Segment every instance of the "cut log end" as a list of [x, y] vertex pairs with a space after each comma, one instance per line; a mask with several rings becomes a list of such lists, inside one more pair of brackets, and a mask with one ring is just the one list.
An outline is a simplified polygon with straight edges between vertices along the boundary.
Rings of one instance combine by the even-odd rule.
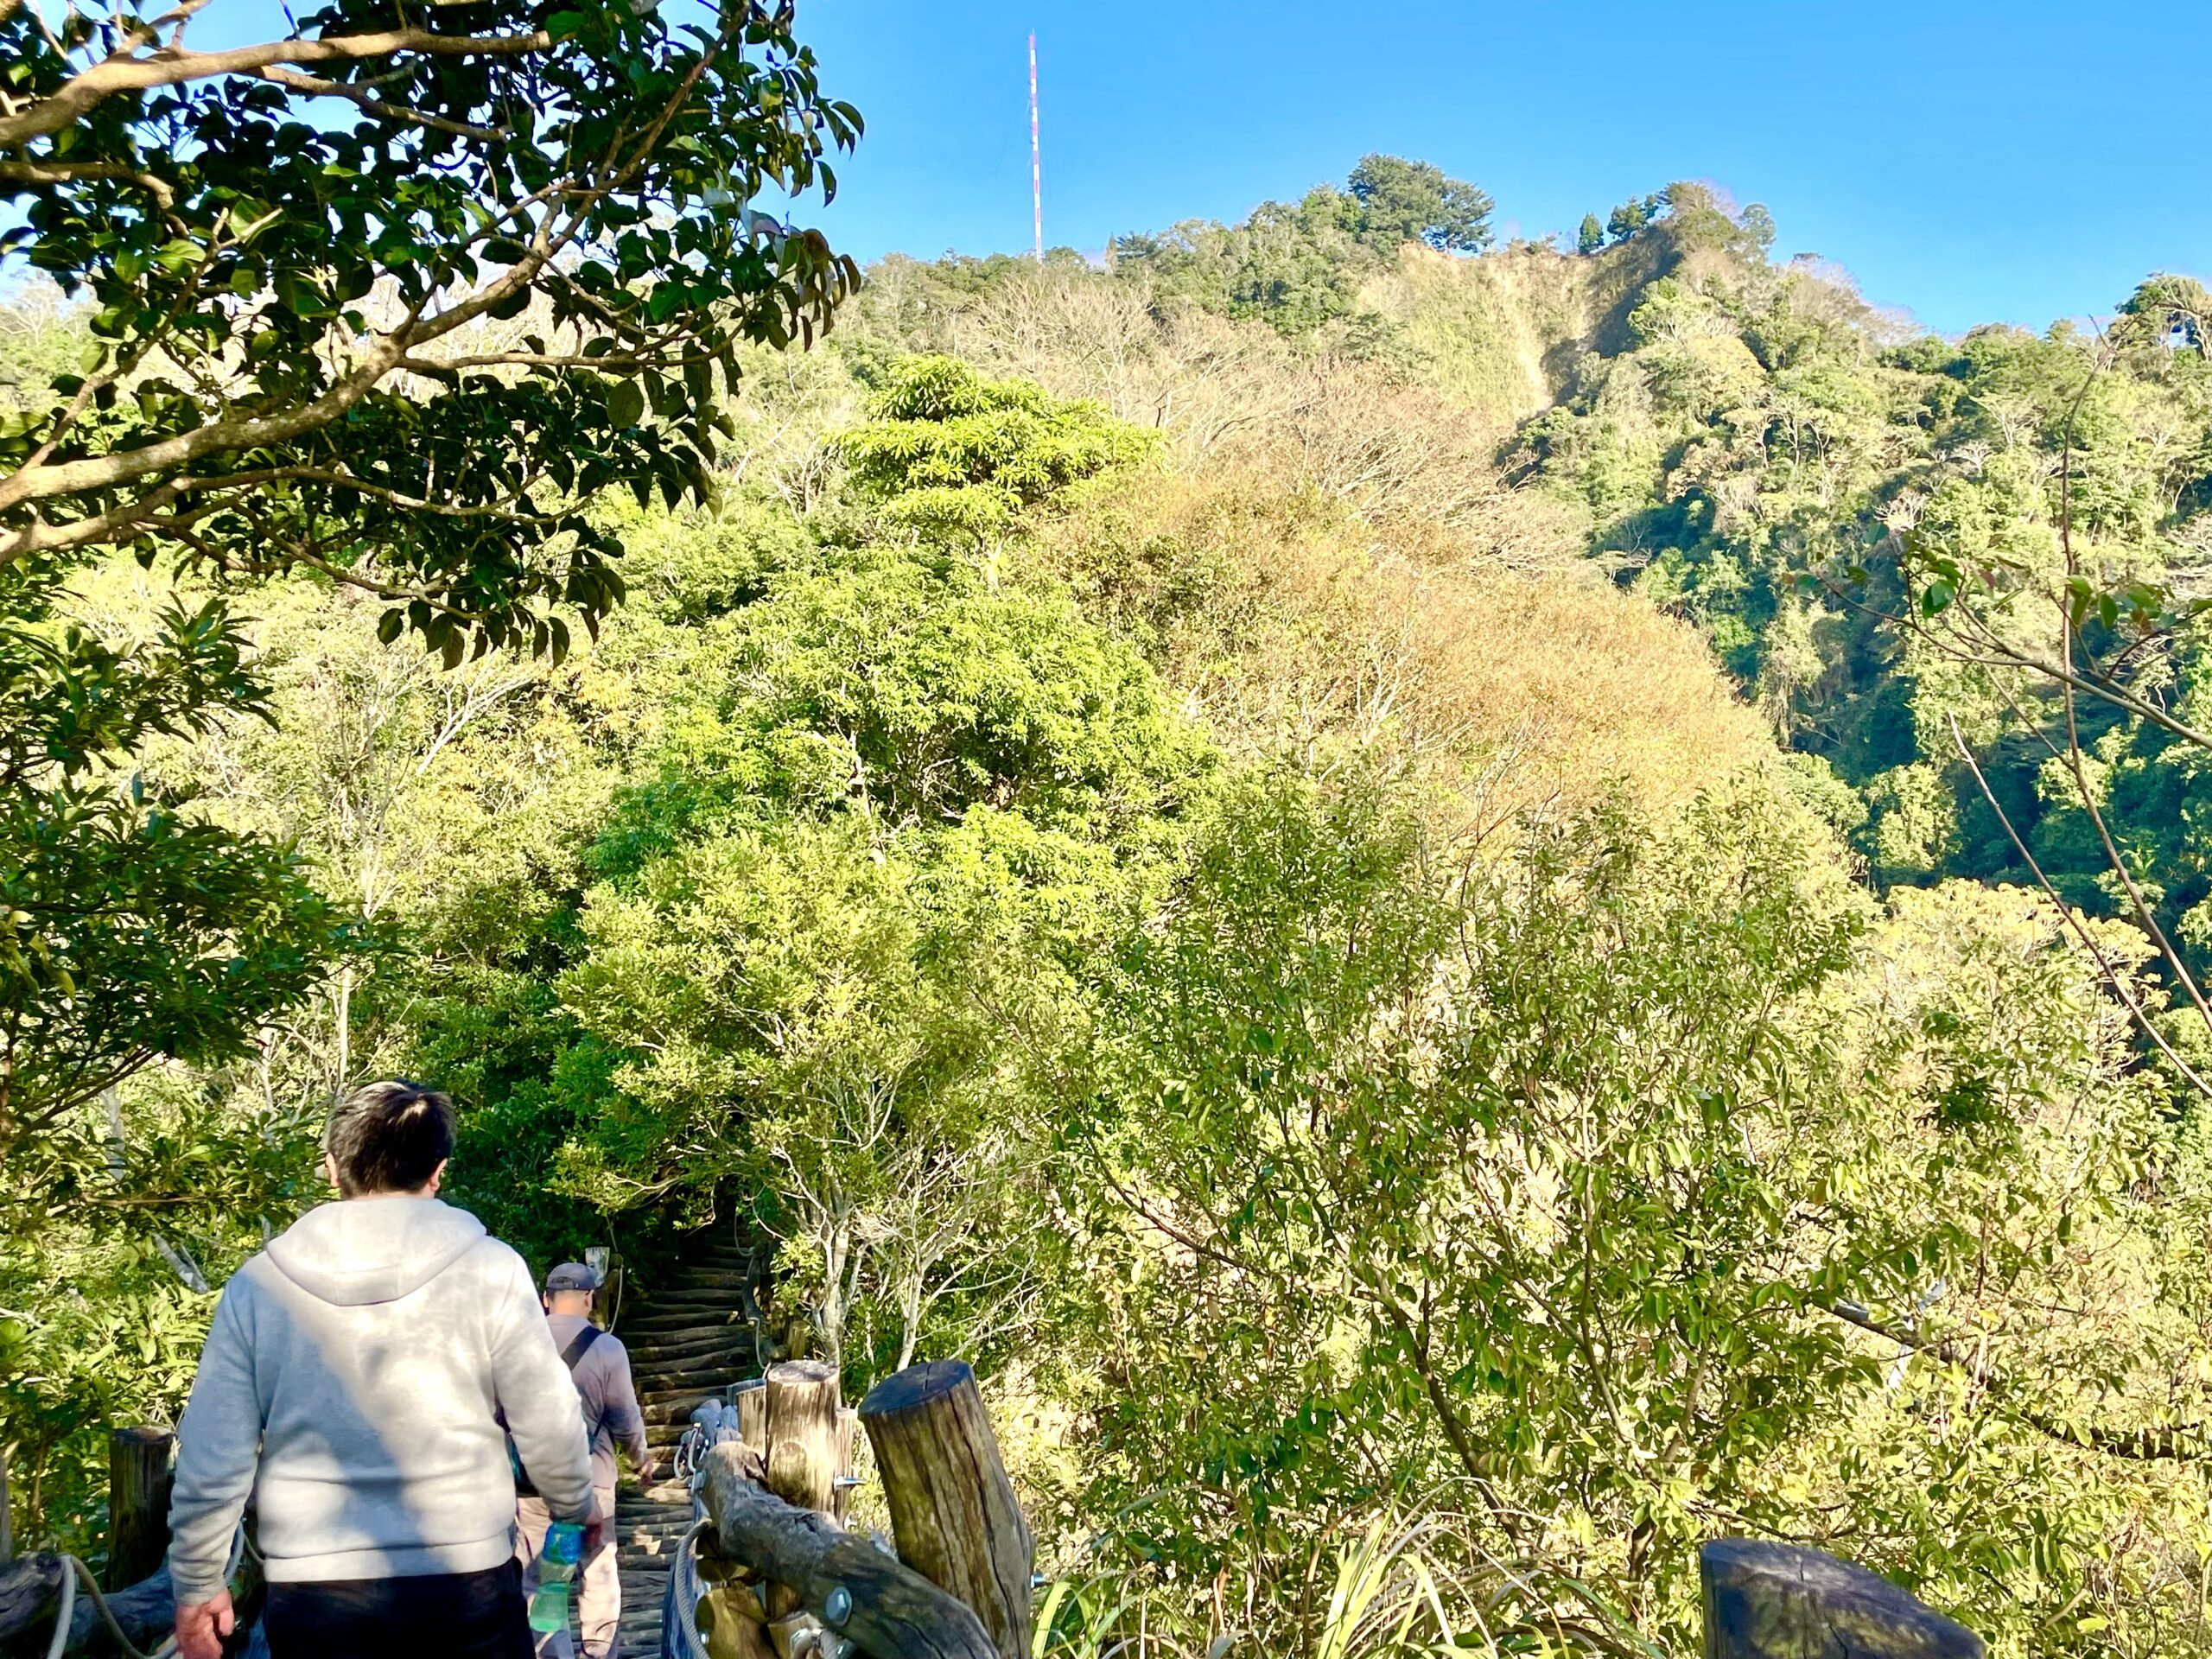
[[1728, 1538], [1710, 1542], [1700, 1552], [1707, 1659], [1821, 1659], [1842, 1652], [1865, 1659], [1986, 1659], [1981, 1637], [1923, 1604], [1886, 1579], [1815, 1549]]
[[863, 1420], [885, 1418], [924, 1407], [974, 1382], [972, 1369], [963, 1361], [941, 1360], [912, 1366], [878, 1382], [864, 1398], [859, 1409]]

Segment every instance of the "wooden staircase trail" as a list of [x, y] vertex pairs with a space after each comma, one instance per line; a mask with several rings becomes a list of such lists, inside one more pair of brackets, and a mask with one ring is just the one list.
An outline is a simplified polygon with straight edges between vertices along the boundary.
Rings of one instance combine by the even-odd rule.
[[725, 1231], [688, 1240], [679, 1246], [677, 1262], [647, 1293], [629, 1294], [619, 1312], [614, 1332], [627, 1347], [652, 1458], [664, 1478], [650, 1490], [626, 1482], [618, 1488], [616, 1510], [618, 1560], [621, 1585], [620, 1651], [634, 1659], [658, 1656], [662, 1605], [671, 1562], [691, 1522], [688, 1489], [669, 1478], [676, 1446], [694, 1408], [733, 1383], [757, 1375], [751, 1331], [741, 1311], [746, 1262]]

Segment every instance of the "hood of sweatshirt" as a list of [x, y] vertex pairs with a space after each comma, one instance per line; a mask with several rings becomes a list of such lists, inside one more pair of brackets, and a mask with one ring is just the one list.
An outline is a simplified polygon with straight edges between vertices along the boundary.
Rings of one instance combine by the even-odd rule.
[[486, 1234], [483, 1224], [472, 1215], [432, 1198], [391, 1196], [334, 1200], [310, 1211], [267, 1246], [265, 1255], [285, 1278], [327, 1304], [352, 1306], [397, 1300], [420, 1288], [451, 1265]]

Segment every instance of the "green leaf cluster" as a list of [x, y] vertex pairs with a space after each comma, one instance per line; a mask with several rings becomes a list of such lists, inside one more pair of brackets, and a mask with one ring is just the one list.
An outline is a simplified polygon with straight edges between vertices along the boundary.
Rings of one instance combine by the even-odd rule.
[[1023, 511], [1066, 486], [1147, 456], [1155, 448], [1158, 435], [1116, 418], [1099, 403], [1054, 398], [1032, 382], [987, 380], [957, 358], [941, 355], [900, 359], [891, 365], [886, 383], [869, 405], [869, 420], [838, 437], [836, 448], [862, 486], [882, 499], [888, 517], [922, 530], [988, 540], [1010, 529]]

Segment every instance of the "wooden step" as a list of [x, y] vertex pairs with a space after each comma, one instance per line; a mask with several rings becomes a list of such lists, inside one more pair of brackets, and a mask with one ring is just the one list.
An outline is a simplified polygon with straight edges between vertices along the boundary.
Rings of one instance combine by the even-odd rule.
[[689, 1389], [718, 1389], [737, 1382], [753, 1380], [753, 1368], [730, 1356], [709, 1356], [697, 1360], [632, 1369], [632, 1387], [641, 1393], [651, 1392], [665, 1395]]
[[631, 1365], [632, 1382], [643, 1386], [642, 1378], [654, 1378], [652, 1386], [676, 1387], [692, 1377], [729, 1372], [743, 1373], [753, 1369], [736, 1353], [724, 1348], [689, 1356], [659, 1357]]
[[724, 1331], [750, 1337], [751, 1326], [734, 1307], [725, 1316], [684, 1313], [625, 1314], [620, 1333], [626, 1344], [632, 1336], [699, 1335]]
[[735, 1288], [713, 1284], [698, 1285], [671, 1285], [650, 1294], [636, 1294], [626, 1298], [620, 1312], [620, 1321], [626, 1325], [634, 1319], [671, 1312], [690, 1312], [711, 1315], [728, 1310], [741, 1310], [746, 1306], [746, 1300]]
[[625, 1338], [625, 1346], [631, 1353], [633, 1370], [639, 1364], [658, 1361], [682, 1361], [721, 1354], [744, 1353], [750, 1357], [757, 1351], [750, 1328], [742, 1325], [731, 1325], [716, 1323], [702, 1325], [680, 1326], [661, 1331], [639, 1333], [635, 1338]]
[[640, 1341], [633, 1347], [626, 1340], [632, 1371], [653, 1365], [678, 1364], [739, 1355], [752, 1358], [757, 1352], [749, 1330], [742, 1326], [711, 1326], [705, 1329], [656, 1333], [653, 1342]]
[[754, 1348], [749, 1339], [734, 1338], [731, 1332], [720, 1328], [693, 1337], [626, 1344], [633, 1372], [652, 1365], [736, 1354], [752, 1355]]
[[748, 1363], [750, 1356], [742, 1357], [725, 1350], [632, 1364], [631, 1371], [634, 1387], [666, 1389], [686, 1386], [695, 1378], [728, 1375], [734, 1380], [758, 1374], [755, 1367]]
[[664, 1294], [692, 1295], [718, 1294], [741, 1301], [754, 1288], [753, 1276], [745, 1272], [693, 1268], [686, 1268], [669, 1275], [664, 1282], [636, 1294], [639, 1300], [648, 1300]]

